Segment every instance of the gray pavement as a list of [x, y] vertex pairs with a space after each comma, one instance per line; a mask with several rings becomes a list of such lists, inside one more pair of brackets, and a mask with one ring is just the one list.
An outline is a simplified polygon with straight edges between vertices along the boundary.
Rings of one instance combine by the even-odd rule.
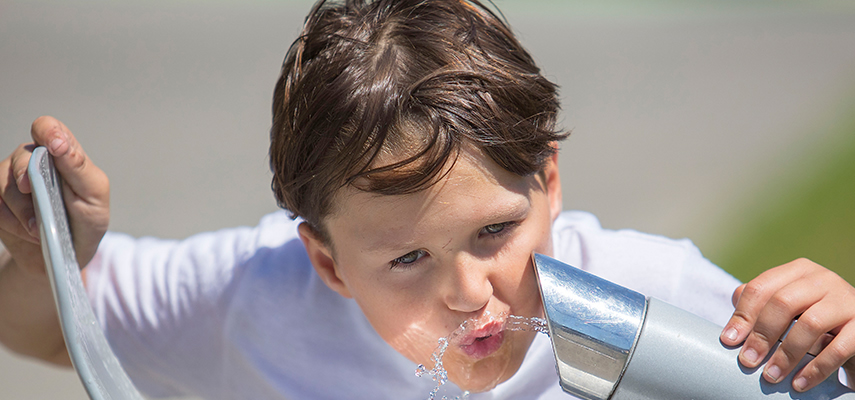
[[[593, 211], [607, 228], [632, 228], [673, 237], [691, 237], [704, 249], [712, 246], [730, 209], [753, 196], [753, 189], [793, 160], [807, 160], [836, 139], [823, 134], [824, 123], [842, 111], [841, 100], [855, 92], [855, 8], [842, 2], [817, 2], [810, 7], [794, 2], [613, 2], [511, 1], [497, 3], [548, 76], [561, 85], [564, 110], [562, 124], [574, 132], [562, 149], [561, 162], [565, 207]], [[306, 1], [201, 2], [5, 1], [0, 1], [0, 152], [4, 156], [28, 136], [29, 123], [40, 114], [51, 114], [63, 120], [83, 143], [88, 153], [112, 178], [112, 229], [133, 234], [180, 238], [204, 230], [251, 224], [276, 207], [269, 189], [266, 153], [271, 92], [284, 54], [310, 6]], [[0, 349], [0, 399], [85, 399], [75, 375], [17, 358]]]

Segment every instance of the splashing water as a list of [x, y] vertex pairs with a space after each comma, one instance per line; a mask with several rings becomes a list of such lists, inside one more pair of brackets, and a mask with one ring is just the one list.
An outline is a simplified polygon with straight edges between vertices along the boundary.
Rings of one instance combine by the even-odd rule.
[[[470, 324], [477, 323], [477, 319], [470, 319], [465, 321], [447, 337], [439, 338], [437, 346], [431, 357], [434, 365], [429, 371], [424, 364], [418, 364], [415, 374], [418, 378], [428, 374], [436, 384], [434, 388], [429, 394], [428, 400], [437, 400], [437, 395], [441, 386], [448, 381], [448, 374], [446, 369], [444, 368], [442, 359], [449, 345], [456, 342], [459, 338], [467, 332]], [[509, 315], [503, 312], [498, 317], [505, 317], [503, 330], [512, 331], [533, 331], [549, 335], [547, 321], [543, 318]], [[469, 391], [464, 391], [461, 395], [453, 398], [449, 398], [445, 396], [438, 400], [466, 400], [469, 396]], [[483, 317], [488, 317], [489, 322], [495, 321], [496, 317], [490, 315], [488, 310]]]
[[546, 320], [542, 318], [532, 317], [524, 317], [513, 315], [508, 315], [505, 322], [504, 329], [511, 331], [533, 331], [549, 335], [548, 325]]

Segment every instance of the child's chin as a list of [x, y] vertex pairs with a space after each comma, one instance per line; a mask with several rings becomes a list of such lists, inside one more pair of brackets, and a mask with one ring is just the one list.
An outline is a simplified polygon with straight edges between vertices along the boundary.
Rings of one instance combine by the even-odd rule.
[[510, 348], [502, 348], [498, 353], [484, 359], [471, 363], [456, 363], [452, 366], [447, 364], [449, 380], [457, 385], [460, 389], [475, 393], [489, 391], [515, 374], [519, 368], [522, 360], [516, 361], [506, 352]]
[[463, 381], [459, 381], [450, 377], [449, 380], [457, 385], [462, 390], [473, 393], [486, 392], [493, 389], [499, 384], [508, 379], [507, 378], [503, 379], [499, 376], [490, 377], [482, 375], [480, 376], [471, 378]]
[[456, 377], [449, 372], [449, 380], [456, 384], [462, 390], [468, 391], [473, 393], [484, 392], [491, 390], [508, 379], [515, 374], [519, 367], [518, 365], [511, 365], [505, 364], [503, 368], [499, 368], [498, 370], [482, 371], [463, 377]]

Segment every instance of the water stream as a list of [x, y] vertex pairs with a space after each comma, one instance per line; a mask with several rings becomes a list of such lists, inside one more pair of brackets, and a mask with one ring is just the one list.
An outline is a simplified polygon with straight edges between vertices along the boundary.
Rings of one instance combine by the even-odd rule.
[[437, 397], [440, 387], [448, 381], [448, 374], [446, 369], [444, 368], [442, 359], [447, 349], [450, 344], [457, 344], [457, 340], [465, 335], [473, 324], [477, 325], [477, 322], [486, 318], [491, 322], [498, 318], [505, 317], [504, 321], [503, 330], [510, 331], [532, 331], [549, 334], [546, 320], [542, 318], [500, 314], [497, 316], [491, 316], [487, 311], [484, 317], [477, 319], [470, 319], [465, 321], [456, 329], [446, 337], [440, 338], [437, 346], [431, 357], [434, 366], [429, 370], [424, 364], [419, 364], [415, 372], [416, 376], [421, 377], [425, 375], [429, 375], [435, 383], [435, 387], [429, 394], [428, 400], [465, 400], [469, 395], [469, 391], [464, 391], [461, 395], [451, 398], [443, 396], [439, 399]]

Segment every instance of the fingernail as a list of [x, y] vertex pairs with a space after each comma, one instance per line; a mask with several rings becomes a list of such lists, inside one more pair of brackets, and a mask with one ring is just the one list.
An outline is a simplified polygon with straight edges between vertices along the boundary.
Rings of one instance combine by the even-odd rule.
[[766, 374], [769, 379], [769, 381], [773, 383], [777, 383], [780, 377], [781, 373], [780, 369], [779, 367], [775, 365], [770, 365], [772, 366], [768, 366], [766, 370]]
[[758, 354], [755, 349], [749, 348], [748, 349], [744, 349], [743, 354], [742, 352], [743, 357], [748, 363], [753, 364], [751, 365], [756, 364], [757, 361], [759, 357], [758, 358]]
[[60, 138], [54, 138], [49, 144], [49, 146], [52, 152], [58, 152], [60, 147], [64, 144], [64, 141]]
[[724, 333], [724, 335], [728, 340], [732, 341], [736, 341], [738, 337], [738, 333], [736, 329], [731, 327], [732, 328], [728, 328]]
[[808, 383], [806, 378], [802, 377], [799, 377], [793, 381], [793, 387], [798, 391], [802, 391], [806, 388]]

